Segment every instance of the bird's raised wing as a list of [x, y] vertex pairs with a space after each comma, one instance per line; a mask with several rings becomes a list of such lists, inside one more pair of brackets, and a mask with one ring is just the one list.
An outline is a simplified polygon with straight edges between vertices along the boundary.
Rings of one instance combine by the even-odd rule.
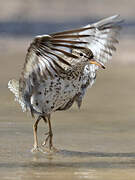
[[[81, 28], [68, 31], [61, 32], [55, 33], [48, 35], [44, 35], [35, 37], [28, 50], [25, 61], [24, 66], [21, 77], [19, 83], [19, 91], [22, 95], [25, 102], [27, 102], [32, 112], [32, 108], [30, 102], [30, 98], [32, 93], [36, 87], [35, 85], [41, 81], [38, 80], [45, 80], [43, 79], [53, 78], [56, 74], [60, 76], [60, 73], [64, 71], [62, 64], [67, 66], [71, 66], [70, 59], [74, 58], [75, 60], [79, 57], [71, 52], [75, 49], [82, 49], [89, 48], [92, 52], [94, 56], [95, 60], [96, 60], [102, 63], [106, 62], [112, 55], [112, 52], [116, 50], [115, 44], [118, 43], [117, 39], [117, 35], [119, 31], [119, 22], [120, 24], [119, 16], [115, 15], [115, 16], [110, 17], [93, 24], [85, 26]], [[91, 64], [95, 72], [98, 65]], [[89, 78], [83, 82], [86, 83]]]
[[119, 18], [117, 15], [105, 19], [91, 25], [87, 25], [87, 26], [81, 28], [68, 31], [61, 32], [48, 35], [37, 36], [33, 41], [30, 46], [27, 53], [25, 62], [23, 72], [22, 74], [25, 79], [29, 78], [32, 74], [38, 78], [42, 77], [46, 78], [50, 76], [51, 77], [53, 77], [54, 73], [60, 74], [59, 73], [64, 70], [60, 64], [62, 63], [68, 66], [71, 66], [70, 62], [66, 60], [69, 58], [78, 58], [76, 55], [72, 54], [71, 50], [75, 49], [79, 49], [88, 48], [92, 51], [95, 59], [99, 61], [104, 63], [105, 62], [112, 56], [112, 52], [116, 50], [115, 45], [115, 44], [118, 43], [116, 35], [117, 36], [119, 29]]

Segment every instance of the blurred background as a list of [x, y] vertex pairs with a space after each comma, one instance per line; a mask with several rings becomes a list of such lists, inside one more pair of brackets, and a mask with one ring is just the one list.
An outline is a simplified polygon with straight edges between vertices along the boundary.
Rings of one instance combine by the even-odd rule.
[[[0, 55], [2, 56], [1, 60], [2, 66], [1, 65], [0, 77], [6, 81], [5, 76], [8, 76], [7, 72], [5, 72], [5, 68], [10, 65], [11, 72], [9, 73], [12, 78], [13, 74], [20, 72], [20, 67], [23, 63], [24, 58], [28, 47], [30, 42], [34, 36], [41, 34], [46, 34], [54, 32], [61, 31], [72, 28], [76, 28], [96, 21], [109, 16], [116, 14], [120, 14], [121, 18], [125, 20], [121, 34], [120, 46], [118, 52], [116, 55], [116, 58], [120, 53], [121, 57], [120, 59], [114, 58], [113, 61], [117, 60], [117, 63], [125, 63], [134, 62], [134, 42], [133, 42], [135, 34], [135, 14], [134, 7], [135, 9], [135, 4], [134, 0], [119, 0], [115, 1], [109, 0], [83, 0], [85, 1], [79, 0], [26, 0], [1, 0], [0, 13]], [[9, 58], [13, 55], [12, 60]], [[16, 68], [16, 71], [12, 70]]]
[[[113, 179], [113, 177], [121, 177], [122, 180], [135, 179], [135, 165], [134, 161], [135, 153], [135, 85], [134, 81], [135, 77], [135, 0], [26, 0], [0, 0], [0, 97], [0, 168], [1, 178], [6, 179], [19, 179], [28, 180], [43, 179], [51, 175], [51, 179], [60, 179], [60, 177], [69, 177], [69, 179], [85, 178], [86, 179], [97, 179], [104, 180]], [[19, 79], [20, 73], [23, 66], [27, 49], [34, 36], [44, 34], [75, 28], [94, 22], [106, 17], [116, 14], [120, 14], [121, 18], [125, 20], [122, 26], [120, 37], [120, 42], [117, 47], [117, 51], [114, 55], [112, 60], [107, 65], [106, 70], [99, 69], [96, 84], [87, 92], [80, 112], [75, 105], [69, 111], [54, 113], [52, 120], [53, 130], [55, 135], [54, 140], [57, 147], [65, 150], [61, 152], [63, 156], [48, 159], [43, 155], [36, 156], [30, 153], [30, 148], [32, 148], [33, 141], [32, 126], [33, 120], [28, 113], [23, 113], [17, 103], [13, 101], [14, 98], [7, 88], [8, 81], [13, 78]], [[43, 141], [44, 130], [44, 126], [41, 121], [39, 136]], [[122, 170], [126, 167], [126, 171]]]

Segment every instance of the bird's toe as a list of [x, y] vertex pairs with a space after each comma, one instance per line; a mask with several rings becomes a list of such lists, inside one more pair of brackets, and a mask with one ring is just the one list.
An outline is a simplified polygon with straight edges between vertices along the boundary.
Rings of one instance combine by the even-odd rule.
[[35, 148], [34, 146], [31, 150], [32, 153], [40, 152], [44, 151], [42, 149], [37, 146]]

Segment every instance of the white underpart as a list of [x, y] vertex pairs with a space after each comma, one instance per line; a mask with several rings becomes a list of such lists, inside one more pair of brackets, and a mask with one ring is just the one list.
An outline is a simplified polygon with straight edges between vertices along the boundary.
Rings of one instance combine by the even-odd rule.
[[[79, 92], [80, 92], [82, 81], [80, 82], [79, 77], [75, 80], [76, 79], [70, 80], [65, 80], [61, 78], [54, 78], [54, 79], [50, 81], [49, 79], [44, 82], [46, 83], [40, 83], [39, 87], [36, 88], [36, 90], [31, 97], [31, 103], [33, 107], [37, 112], [51, 113], [53, 111], [54, 111], [65, 104], [71, 99]], [[41, 94], [38, 93], [41, 92]], [[38, 103], [38, 105], [35, 104]], [[52, 86], [51, 84], [52, 82]]]

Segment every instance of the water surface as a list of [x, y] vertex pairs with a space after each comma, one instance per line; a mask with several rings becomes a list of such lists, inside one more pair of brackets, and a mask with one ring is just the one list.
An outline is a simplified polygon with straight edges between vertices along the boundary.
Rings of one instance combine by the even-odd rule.
[[[115, 64], [111, 65], [105, 70], [101, 70], [97, 77], [97, 81], [93, 88], [89, 89], [83, 103], [81, 110], [79, 111], [75, 105], [69, 111], [53, 113], [52, 118], [52, 123], [54, 135], [54, 145], [60, 150], [58, 154], [48, 155], [40, 152], [32, 154], [31, 150], [33, 143], [32, 125], [34, 121], [28, 113], [22, 113], [19, 105], [14, 102], [12, 94], [7, 89], [6, 85], [9, 78], [18, 74], [16, 64], [18, 60], [10, 58], [12, 59], [8, 60], [10, 66], [6, 66], [6, 58], [3, 65], [5, 68], [1, 68], [1, 82], [0, 89], [1, 93], [0, 110], [0, 172], [1, 180], [36, 180], [53, 179], [57, 180], [62, 179], [91, 179], [104, 180], [113, 179], [130, 180], [135, 179], [135, 96], [135, 85], [134, 81], [135, 73], [135, 65], [119, 65]], [[47, 126], [41, 121], [38, 134], [40, 143], [44, 140], [44, 133], [47, 132]]]

